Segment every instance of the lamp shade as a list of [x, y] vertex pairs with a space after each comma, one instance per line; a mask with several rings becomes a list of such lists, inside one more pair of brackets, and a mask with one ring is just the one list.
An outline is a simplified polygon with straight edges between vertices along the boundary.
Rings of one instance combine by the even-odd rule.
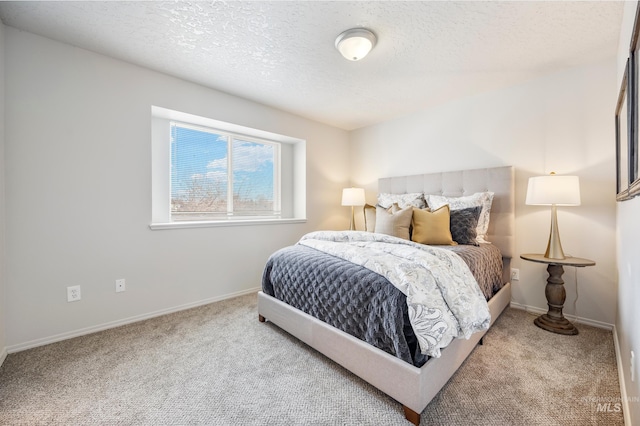
[[342, 55], [345, 58], [351, 61], [357, 61], [365, 57], [375, 45], [377, 40], [376, 36], [369, 30], [362, 28], [355, 28], [343, 32], [336, 38], [335, 45]]
[[581, 204], [580, 193], [579, 180], [578, 176], [560, 176], [553, 174], [549, 175], [529, 178], [526, 200], [526, 205], [545, 205], [568, 206], [576, 206]]
[[342, 194], [342, 206], [361, 206], [365, 205], [365, 193], [363, 188], [344, 188]]

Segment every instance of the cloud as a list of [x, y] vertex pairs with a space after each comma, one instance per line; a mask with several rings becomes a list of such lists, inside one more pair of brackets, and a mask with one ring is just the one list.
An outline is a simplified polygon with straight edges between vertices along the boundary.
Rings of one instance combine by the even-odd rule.
[[205, 180], [214, 181], [218, 181], [226, 182], [227, 178], [227, 174], [226, 171], [210, 171], [205, 174], [201, 173], [195, 173], [190, 176], [192, 181], [201, 181]]
[[245, 171], [249, 172], [256, 171], [263, 165], [267, 163], [273, 163], [274, 149], [273, 145], [267, 145], [243, 142], [236, 142], [234, 145], [234, 167], [236, 171]]
[[[249, 142], [235, 141], [233, 147], [233, 164], [234, 172], [254, 172], [260, 170], [262, 166], [269, 163], [273, 163], [274, 150], [274, 146]], [[207, 164], [207, 169], [227, 170], [227, 156], [212, 161]]]
[[219, 159], [217, 159], [212, 161], [207, 164], [206, 168], [209, 169], [219, 169], [226, 170], [227, 168], [227, 162], [228, 164], [227, 156], [224, 157]]
[[206, 178], [210, 180], [217, 181], [221, 181], [226, 182], [227, 178], [227, 173], [223, 171], [211, 171], [206, 173]]

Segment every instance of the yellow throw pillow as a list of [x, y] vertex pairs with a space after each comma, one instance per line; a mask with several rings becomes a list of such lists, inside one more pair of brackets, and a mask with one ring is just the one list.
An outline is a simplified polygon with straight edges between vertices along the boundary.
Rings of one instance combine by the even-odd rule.
[[449, 205], [445, 205], [433, 211], [414, 208], [413, 213], [412, 226], [413, 224], [412, 241], [423, 244], [436, 245], [458, 245], [453, 241], [450, 229], [450, 214]]
[[364, 215], [365, 227], [365, 231], [370, 232], [375, 232], [376, 212], [376, 207], [368, 204], [363, 207]]

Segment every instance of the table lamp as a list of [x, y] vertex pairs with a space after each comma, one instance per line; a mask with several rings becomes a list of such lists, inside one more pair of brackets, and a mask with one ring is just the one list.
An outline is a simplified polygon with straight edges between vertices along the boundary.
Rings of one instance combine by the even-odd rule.
[[576, 176], [559, 176], [552, 172], [550, 175], [529, 178], [526, 200], [527, 205], [551, 205], [551, 226], [549, 239], [546, 251], [543, 257], [551, 259], [565, 259], [558, 229], [557, 216], [557, 206], [575, 206], [580, 205], [580, 197], [579, 178]]
[[361, 206], [365, 205], [365, 193], [363, 188], [344, 188], [342, 194], [342, 206], [351, 206], [351, 217], [350, 230], [355, 230], [355, 223], [354, 206]]

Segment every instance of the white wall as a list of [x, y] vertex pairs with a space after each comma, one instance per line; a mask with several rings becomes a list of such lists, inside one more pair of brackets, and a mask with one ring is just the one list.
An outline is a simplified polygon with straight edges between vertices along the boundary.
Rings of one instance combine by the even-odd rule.
[[378, 177], [507, 165], [516, 167], [516, 256], [511, 267], [519, 268], [521, 280], [513, 283], [513, 302], [547, 311], [544, 290], [547, 275], [545, 265], [522, 261], [518, 255], [524, 253], [543, 253], [546, 247], [550, 224], [550, 208], [524, 205], [528, 177], [554, 172], [561, 174], [577, 174], [581, 179], [582, 206], [559, 208], [558, 217], [563, 246], [567, 254], [596, 260], [597, 266], [578, 270], [579, 299], [574, 310], [574, 301], [576, 297], [575, 268], [564, 268], [567, 296], [564, 312], [595, 323], [614, 324], [616, 315], [615, 223], [615, 164], [613, 114], [616, 99], [615, 62], [613, 58], [605, 63], [566, 70], [519, 85], [463, 99], [388, 122], [355, 131], [351, 134], [351, 179], [354, 184], [366, 187], [368, 203], [374, 203]]
[[4, 107], [4, 68], [5, 63], [4, 56], [4, 25], [0, 21], [0, 366], [6, 355], [6, 336], [5, 332], [6, 314], [5, 289], [5, 205], [4, 187], [5, 185], [4, 172], [5, 168], [4, 157], [5, 134]]
[[[629, 402], [629, 409], [627, 413], [632, 424], [640, 424], [640, 359], [640, 232], [640, 196], [628, 201], [617, 203], [617, 263], [619, 311], [616, 320], [616, 330], [620, 347], [621, 369], [621, 376], [625, 392]], [[626, 2], [623, 17], [617, 62], [617, 87], [619, 88], [623, 77], [625, 64], [629, 54], [630, 43], [637, 4], [633, 2]], [[636, 358], [635, 373], [635, 382], [631, 382], [630, 353], [633, 349]]]
[[[11, 351], [72, 335], [83, 328], [89, 330], [129, 318], [258, 288], [265, 260], [276, 249], [294, 243], [303, 233], [318, 229], [346, 228], [349, 214], [340, 204], [341, 189], [348, 184], [348, 133], [191, 83], [18, 30], [6, 26], [6, 122], [7, 284], [6, 343]], [[225, 227], [153, 231], [148, 228], [151, 218], [151, 105], [155, 105], [307, 140], [307, 223], [301, 224]], [[66, 303], [66, 286], [82, 285], [82, 301]], [[126, 278], [127, 292], [115, 294], [114, 279]]]

